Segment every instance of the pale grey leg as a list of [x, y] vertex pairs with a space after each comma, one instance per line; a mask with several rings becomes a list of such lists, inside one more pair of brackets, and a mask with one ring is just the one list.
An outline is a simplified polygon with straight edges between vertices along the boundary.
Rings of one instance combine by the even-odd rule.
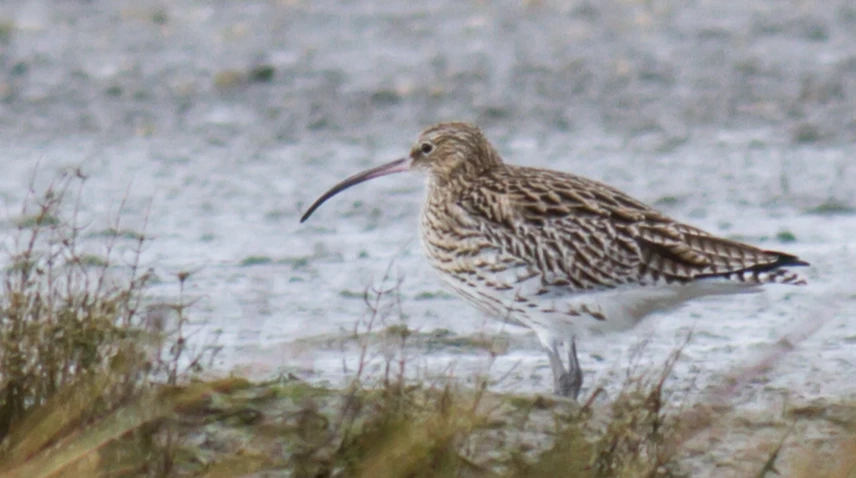
[[581, 390], [583, 379], [582, 371], [578, 360], [575, 342], [575, 337], [571, 337], [568, 341], [568, 356], [569, 368], [567, 371], [563, 364], [559, 350], [560, 342], [557, 340], [553, 340], [550, 348], [547, 349], [553, 374], [554, 384], [554, 394], [565, 397], [577, 399]]
[[562, 380], [567, 375], [558, 348], [560, 343], [556, 340], [552, 340], [551, 346], [546, 348], [548, 355], [553, 376], [553, 390], [555, 395], [568, 396], [565, 391], [562, 385]]
[[580, 392], [583, 380], [582, 372], [578, 361], [575, 341], [575, 337], [572, 336], [567, 339], [569, 370], [565, 369], [560, 349], [562, 342], [545, 329], [535, 329], [536, 333], [547, 352], [553, 376], [553, 390], [554, 394], [565, 397], [572, 398], [576, 400]]
[[580, 393], [583, 381], [583, 374], [578, 359], [575, 341], [576, 337], [571, 337], [568, 341], [568, 354], [569, 368], [565, 380], [567, 383], [567, 387], [570, 393], [566, 396], [571, 396], [576, 400]]

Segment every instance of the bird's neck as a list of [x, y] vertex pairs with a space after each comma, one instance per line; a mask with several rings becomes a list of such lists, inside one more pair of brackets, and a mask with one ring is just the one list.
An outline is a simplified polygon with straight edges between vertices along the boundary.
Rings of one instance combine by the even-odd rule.
[[484, 184], [495, 183], [498, 177], [503, 175], [497, 173], [506, 166], [501, 163], [493, 167], [486, 168], [466, 174], [454, 175], [443, 177], [428, 175], [426, 182], [426, 200], [423, 204], [436, 206], [445, 203], [456, 203], [464, 196], [470, 194]]
[[434, 205], [446, 201], [451, 200], [453, 196], [453, 190], [457, 191], [458, 187], [453, 181], [448, 180], [444, 180], [432, 175], [429, 175], [426, 180], [426, 199], [423, 205]]

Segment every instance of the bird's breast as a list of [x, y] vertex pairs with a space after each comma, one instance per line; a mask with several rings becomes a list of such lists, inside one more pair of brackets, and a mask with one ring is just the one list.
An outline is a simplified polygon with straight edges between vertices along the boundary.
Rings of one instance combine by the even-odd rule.
[[516, 321], [518, 316], [525, 313], [524, 303], [532, 296], [538, 293], [542, 283], [542, 273], [506, 251], [482, 232], [478, 225], [464, 217], [457, 217], [445, 211], [442, 215], [427, 208], [423, 213], [420, 222], [421, 230], [420, 234], [422, 246], [428, 261], [443, 280], [454, 292], [489, 314]]

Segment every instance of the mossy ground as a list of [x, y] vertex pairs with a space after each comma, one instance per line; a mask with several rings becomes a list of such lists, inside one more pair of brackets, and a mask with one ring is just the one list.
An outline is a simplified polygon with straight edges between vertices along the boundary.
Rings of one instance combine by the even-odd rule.
[[171, 417], [181, 438], [175, 444], [173, 476], [488, 476], [653, 477], [716, 476], [815, 476], [843, 477], [854, 476], [856, 464], [851, 454], [856, 443], [856, 403], [821, 401], [792, 405], [775, 412], [736, 411], [726, 407], [715, 409], [701, 405], [682, 409], [662, 405], [656, 384], [626, 391], [612, 401], [583, 405], [548, 396], [499, 394], [470, 389], [458, 389], [452, 383], [437, 387], [388, 385], [380, 388], [353, 387], [345, 390], [322, 388], [291, 377], [258, 384], [234, 377], [211, 382], [191, 384], [182, 390], [192, 398], [184, 401]]

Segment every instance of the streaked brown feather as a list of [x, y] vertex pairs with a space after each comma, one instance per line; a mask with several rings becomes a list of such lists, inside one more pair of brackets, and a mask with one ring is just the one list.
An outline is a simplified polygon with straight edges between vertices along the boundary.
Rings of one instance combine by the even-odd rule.
[[[582, 290], [610, 288], [625, 284], [684, 283], [699, 279], [715, 277], [732, 278], [736, 273], [741, 280], [764, 282], [759, 273], [786, 266], [808, 265], [794, 256], [714, 236], [702, 230], [679, 222], [610, 186], [572, 174], [533, 168], [510, 166], [499, 163], [478, 175], [457, 181], [453, 177], [440, 188], [431, 188], [427, 208], [447, 208], [452, 204], [460, 207], [481, 232], [494, 244], [507, 244], [503, 251], [529, 264], [552, 272], [568, 280], [571, 289]], [[744, 278], [743, 272], [753, 273]]]

